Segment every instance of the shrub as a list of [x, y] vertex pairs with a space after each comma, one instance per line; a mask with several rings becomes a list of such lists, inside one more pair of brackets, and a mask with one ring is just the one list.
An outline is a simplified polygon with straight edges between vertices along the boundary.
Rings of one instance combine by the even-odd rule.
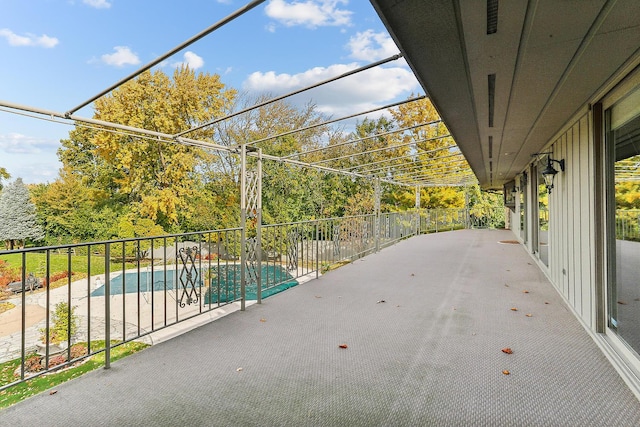
[[13, 269], [9, 267], [5, 260], [0, 260], [0, 287], [3, 287], [12, 282], [21, 280], [20, 274]]
[[[70, 308], [68, 302], [61, 302], [56, 304], [54, 313], [52, 317], [52, 325], [49, 330], [49, 342], [52, 344], [57, 344], [64, 341], [68, 341], [70, 337], [73, 337], [77, 332], [79, 320], [77, 315], [75, 313], [75, 307]], [[46, 329], [40, 329], [42, 342], [46, 342]]]
[[61, 354], [50, 357], [48, 367], [50, 369], [53, 367], [60, 365], [66, 362], [67, 361], [66, 356], [66, 354]]
[[28, 372], [38, 372], [44, 369], [42, 365], [41, 356], [37, 355], [34, 354], [26, 358], [25, 363], [25, 370]]
[[[63, 271], [54, 274], [49, 277], [49, 281], [48, 282], [46, 276], [43, 280], [43, 286], [47, 286], [50, 284], [48, 283], [53, 283], [59, 280], [65, 279], [65, 278], [69, 277], [69, 272], [67, 271]], [[72, 272], [71, 272], [72, 277], [76, 273]]]
[[78, 343], [80, 344], [75, 344], [71, 347], [70, 351], [71, 355], [71, 359], [76, 359], [87, 355], [87, 346], [84, 344]]

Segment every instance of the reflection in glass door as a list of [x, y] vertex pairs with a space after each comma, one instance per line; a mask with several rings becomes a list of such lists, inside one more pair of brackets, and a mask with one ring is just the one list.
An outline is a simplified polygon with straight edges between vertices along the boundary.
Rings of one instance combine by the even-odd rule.
[[549, 199], [549, 195], [541, 172], [541, 168], [537, 166], [537, 190], [538, 212], [538, 255], [540, 260], [548, 267], [549, 265], [549, 211], [548, 207]]
[[527, 217], [526, 213], [527, 205], [527, 174], [524, 172], [520, 179], [520, 234], [522, 241], [526, 244], [528, 239], [527, 232]]
[[606, 113], [609, 178], [608, 184], [609, 240], [608, 318], [609, 328], [614, 331], [637, 352], [640, 353], [640, 134], [640, 87], [612, 106]]

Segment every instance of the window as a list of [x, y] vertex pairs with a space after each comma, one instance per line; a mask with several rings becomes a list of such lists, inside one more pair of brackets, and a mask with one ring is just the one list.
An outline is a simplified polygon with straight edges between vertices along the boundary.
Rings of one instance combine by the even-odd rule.
[[538, 257], [548, 268], [549, 264], [549, 195], [541, 172], [543, 168], [541, 163], [536, 166], [537, 176], [537, 190], [538, 212], [538, 235], [537, 239], [538, 247]]
[[606, 141], [608, 153], [608, 178], [607, 191], [609, 243], [608, 308], [608, 326], [634, 350], [640, 354], [640, 275], [640, 87], [637, 87], [605, 111]]

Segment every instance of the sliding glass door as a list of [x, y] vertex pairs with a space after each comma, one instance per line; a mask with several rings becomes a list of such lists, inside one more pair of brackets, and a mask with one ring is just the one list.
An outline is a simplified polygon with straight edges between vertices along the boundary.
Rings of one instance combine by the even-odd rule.
[[608, 152], [608, 181], [607, 185], [608, 203], [609, 256], [608, 271], [608, 326], [613, 331], [638, 353], [640, 353], [640, 87], [637, 87], [605, 111], [606, 140]]

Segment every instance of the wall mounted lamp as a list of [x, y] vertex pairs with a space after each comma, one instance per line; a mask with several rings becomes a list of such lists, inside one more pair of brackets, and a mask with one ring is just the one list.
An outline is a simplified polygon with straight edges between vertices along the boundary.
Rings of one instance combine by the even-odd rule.
[[541, 155], [547, 155], [547, 164], [545, 168], [541, 171], [545, 184], [548, 193], [551, 194], [553, 187], [554, 178], [558, 172], [553, 166], [553, 162], [558, 163], [561, 171], [564, 172], [565, 170], [565, 159], [560, 160], [552, 159], [551, 156], [552, 153], [536, 153], [532, 155], [540, 158]]

